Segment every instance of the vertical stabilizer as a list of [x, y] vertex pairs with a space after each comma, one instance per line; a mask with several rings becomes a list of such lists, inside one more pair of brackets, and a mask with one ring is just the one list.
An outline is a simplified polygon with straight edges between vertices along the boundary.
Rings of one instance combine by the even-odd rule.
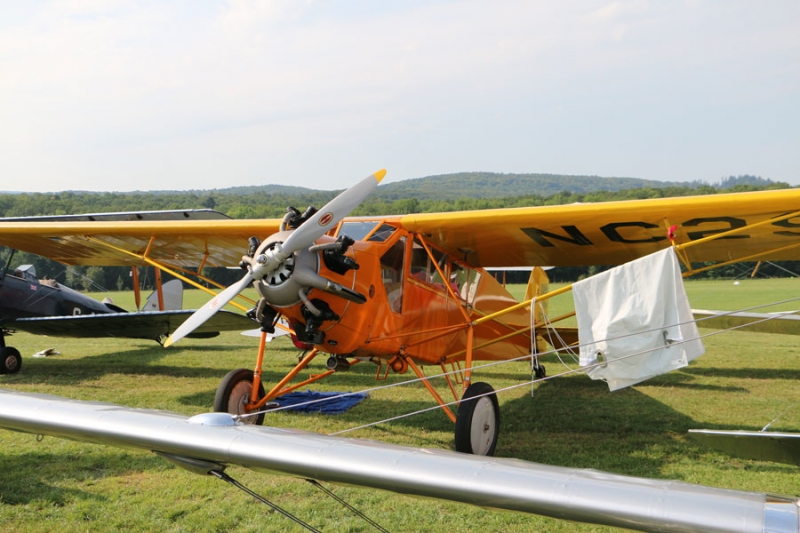
[[142, 310], [145, 312], [164, 311], [181, 310], [183, 307], [182, 303], [183, 291], [183, 286], [181, 280], [175, 279], [167, 282], [162, 285], [162, 289], [164, 308], [159, 310], [158, 295], [155, 291], [149, 295]]
[[[534, 267], [531, 272], [524, 297], [524, 301], [531, 300], [549, 292], [549, 279], [544, 269], [540, 267]], [[543, 300], [534, 302], [535, 308], [533, 311], [533, 320], [535, 324], [540, 324], [545, 321], [548, 311], [548, 306], [549, 300]], [[546, 341], [537, 334], [536, 340], [538, 352], [546, 352], [548, 348]]]

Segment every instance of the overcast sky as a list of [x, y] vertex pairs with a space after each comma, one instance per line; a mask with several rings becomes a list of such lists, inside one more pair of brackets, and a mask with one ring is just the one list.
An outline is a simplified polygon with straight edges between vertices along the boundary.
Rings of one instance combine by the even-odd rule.
[[23, 191], [205, 189], [276, 183], [327, 189], [343, 188], [385, 166], [390, 181], [465, 171], [577, 174], [714, 182], [728, 175], [751, 174], [800, 185], [800, 0], [575, 1], [549, 0], [199, 1], [56, 0], [0, 3], [0, 190]]

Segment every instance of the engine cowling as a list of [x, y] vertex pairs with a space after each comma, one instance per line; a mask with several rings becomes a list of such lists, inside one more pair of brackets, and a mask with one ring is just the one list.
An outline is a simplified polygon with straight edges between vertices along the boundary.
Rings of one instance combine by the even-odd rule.
[[[300, 294], [301, 291], [307, 292], [311, 287], [308, 283], [309, 272], [318, 275], [320, 263], [319, 254], [304, 248], [291, 255], [275, 270], [263, 278], [254, 282], [255, 287], [260, 295], [271, 306], [277, 308], [284, 308], [297, 304], [302, 301]], [[261, 244], [256, 252], [256, 257], [284, 242], [293, 231], [289, 230], [273, 234]]]

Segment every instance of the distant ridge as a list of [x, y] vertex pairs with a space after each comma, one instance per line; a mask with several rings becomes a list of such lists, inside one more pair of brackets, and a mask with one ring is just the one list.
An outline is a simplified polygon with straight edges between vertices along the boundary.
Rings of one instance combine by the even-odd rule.
[[[374, 198], [389, 201], [411, 198], [434, 200], [455, 200], [465, 198], [477, 198], [488, 199], [535, 195], [547, 197], [563, 192], [583, 194], [600, 191], [614, 192], [623, 190], [648, 188], [659, 189], [675, 187], [688, 188], [710, 187], [725, 189], [741, 185], [766, 186], [776, 183], [768, 179], [747, 175], [723, 178], [716, 184], [699, 181], [686, 182], [649, 180], [637, 178], [531, 173], [526, 174], [481, 172], [461, 172], [410, 179], [382, 184], [373, 195]], [[271, 184], [262, 186], [236, 187], [206, 191], [191, 191], [198, 193], [230, 194], [234, 195], [254, 193], [304, 197], [322, 193], [334, 193], [339, 191], [324, 191], [298, 187]]]
[[464, 198], [498, 198], [528, 195], [550, 196], [565, 191], [573, 193], [583, 193], [601, 191], [615, 191], [638, 188], [663, 188], [677, 186], [694, 188], [703, 184], [697, 182], [687, 183], [646, 180], [636, 178], [562, 175], [550, 174], [516, 174], [481, 172], [464, 172], [460, 173], [431, 176], [385, 184], [378, 189], [376, 196], [388, 200], [416, 197], [438, 200], [444, 200]]
[[[294, 196], [305, 196], [319, 193], [324, 191], [304, 187], [273, 184], [268, 184], [259, 186], [239, 186], [221, 189], [215, 189], [214, 192], [219, 192], [225, 194], [238, 195], [242, 195], [258, 193], [271, 195]], [[209, 190], [192, 191], [190, 192], [205, 193]]]
[[[635, 178], [545, 174], [516, 174], [481, 172], [463, 172], [409, 179], [397, 182], [383, 183], [372, 196], [376, 198], [390, 201], [408, 198], [423, 198], [433, 200], [453, 200], [463, 198], [499, 198], [533, 194], [548, 196], [562, 192], [581, 193], [601, 191], [615, 191], [637, 188], [696, 187], [707, 184], [699, 182], [667, 182]], [[229, 195], [260, 194], [302, 197], [322, 193], [335, 193], [343, 189], [327, 191], [291, 186], [269, 184], [261, 186], [243, 186], [201, 191], [187, 191], [199, 194], [207, 194], [212, 193]]]
[[[649, 180], [637, 178], [533, 173], [462, 172], [416, 178], [395, 182], [384, 182], [374, 194], [373, 198], [389, 201], [411, 198], [442, 201], [469, 198], [490, 199], [537, 195], [547, 197], [564, 192], [582, 194], [602, 191], [613, 192], [634, 189], [695, 188], [710, 187], [720, 190], [741, 186], [765, 187], [777, 185], [790, 185], [751, 175], [730, 176], [713, 183], [697, 180], [689, 182]], [[193, 194], [200, 196], [227, 195], [234, 196], [259, 195], [306, 199], [331, 198], [348, 185], [334, 191], [279, 184], [241, 186], [213, 189], [136, 191], [126, 192], [60, 191], [77, 195], [118, 195], [123, 196], [144, 195], [159, 196]], [[16, 195], [25, 193], [0, 191], [0, 194]], [[59, 194], [55, 193], [33, 193], [38, 194]]]

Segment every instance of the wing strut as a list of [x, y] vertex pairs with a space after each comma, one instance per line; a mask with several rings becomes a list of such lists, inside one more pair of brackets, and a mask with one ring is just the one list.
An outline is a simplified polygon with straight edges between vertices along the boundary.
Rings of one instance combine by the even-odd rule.
[[253, 491], [236, 480], [221, 470], [212, 470], [208, 473], [224, 481], [241, 490], [250, 496], [267, 505], [272, 509], [280, 513], [309, 531], [317, 533], [321, 533], [322, 532], [309, 524]]
[[326, 488], [317, 481], [313, 479], [306, 479], [306, 481], [313, 485], [346, 508], [383, 533], [388, 533], [388, 531], [384, 528], [368, 517], [362, 512], [357, 509], [335, 494], [330, 490]]

